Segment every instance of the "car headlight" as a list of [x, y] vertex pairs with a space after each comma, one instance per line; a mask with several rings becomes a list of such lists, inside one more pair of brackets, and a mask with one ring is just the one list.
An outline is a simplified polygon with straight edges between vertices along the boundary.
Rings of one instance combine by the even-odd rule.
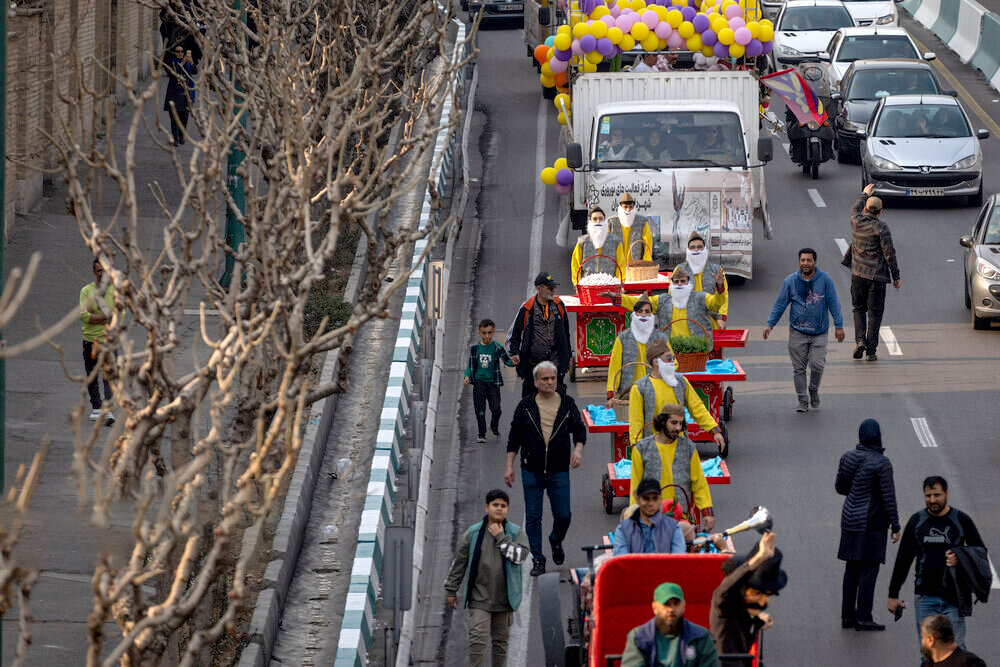
[[901, 170], [900, 166], [886, 159], [873, 155], [872, 158], [872, 163], [875, 168], [886, 170]]
[[847, 130], [856, 132], [865, 130], [868, 124], [859, 122], [849, 121], [844, 121], [844, 128]]
[[947, 168], [950, 170], [962, 170], [974, 168], [978, 162], [978, 155], [973, 154], [956, 162]]
[[983, 258], [977, 258], [976, 267], [976, 272], [981, 276], [989, 280], [1000, 280], [1000, 270], [995, 266]]
[[820, 126], [819, 125], [815, 120], [810, 120], [807, 124], [808, 129], [814, 131], [818, 130]]
[[896, 19], [896, 16], [892, 14], [889, 14], [884, 16], [879, 17], [875, 22], [878, 25], [886, 25], [894, 23]]
[[778, 45], [778, 50], [782, 53], [786, 55], [795, 56], [799, 56], [803, 55], [802, 52], [790, 47], [782, 45]]

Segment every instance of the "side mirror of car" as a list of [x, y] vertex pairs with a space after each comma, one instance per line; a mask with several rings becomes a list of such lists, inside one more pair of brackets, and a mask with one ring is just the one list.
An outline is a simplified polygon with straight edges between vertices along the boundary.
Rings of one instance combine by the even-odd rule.
[[757, 156], [759, 162], [764, 163], [770, 162], [773, 158], [774, 151], [772, 138], [768, 135], [763, 137], [759, 137], [757, 144]]
[[817, 59], [822, 62], [831, 62], [831, 56], [829, 52], [823, 51], [817, 54]]
[[960, 245], [967, 248], [973, 248], [973, 241], [971, 236], [967, 235], [960, 238]]
[[863, 138], [867, 137], [867, 128], [861, 128], [863, 129], [856, 130], [856, 135], [857, 134], [859, 138]]
[[581, 144], [577, 143], [571, 143], [567, 145], [566, 152], [566, 156], [567, 166], [572, 169], [577, 169], [583, 166], [583, 153]]
[[830, 94], [830, 99], [833, 100], [840, 100], [842, 97], [840, 93], [840, 92], [835, 91], [831, 91]]
[[981, 140], [989, 138], [990, 134], [989, 130], [985, 129], [978, 129], [976, 137]]
[[936, 54], [933, 52], [927, 52], [922, 55], [923, 60], [928, 61], [932, 61], [936, 59]]
[[948, 90], [943, 90], [942, 89], [941, 94], [950, 96], [954, 97], [958, 97], [958, 94], [956, 90], [946, 89]]

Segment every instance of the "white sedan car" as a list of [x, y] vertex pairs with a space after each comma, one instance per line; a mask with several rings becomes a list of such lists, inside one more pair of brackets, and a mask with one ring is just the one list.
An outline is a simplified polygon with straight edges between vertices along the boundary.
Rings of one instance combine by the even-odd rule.
[[879, 26], [898, 25], [898, 12], [895, 5], [903, 0], [844, 0], [846, 6], [857, 26], [867, 26], [872, 25]]
[[774, 39], [774, 47], [772, 51], [772, 66], [775, 71], [797, 65], [804, 60], [816, 60], [819, 53], [825, 50], [837, 29], [854, 26], [853, 18], [841, 0], [789, 0], [782, 8], [775, 22]]
[[818, 59], [829, 63], [826, 75], [830, 92], [838, 92], [841, 81], [846, 71], [854, 61], [861, 60], [892, 58], [934, 60], [936, 55], [932, 52], [920, 54], [914, 41], [905, 29], [898, 27], [869, 27], [842, 28], [835, 33], [825, 51], [819, 54]]

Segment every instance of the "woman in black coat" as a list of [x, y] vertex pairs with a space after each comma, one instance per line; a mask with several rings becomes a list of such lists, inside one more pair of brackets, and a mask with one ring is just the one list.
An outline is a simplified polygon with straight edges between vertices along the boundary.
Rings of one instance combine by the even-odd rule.
[[168, 81], [164, 103], [164, 109], [168, 114], [170, 122], [172, 139], [175, 146], [185, 143], [184, 134], [189, 116], [189, 102], [193, 103], [195, 98], [194, 77], [197, 73], [197, 69], [193, 62], [192, 52], [184, 50], [183, 46], [179, 43], [173, 48], [173, 54], [168, 58], [165, 69]]
[[867, 418], [859, 427], [859, 444], [841, 457], [835, 483], [836, 491], [845, 497], [841, 519], [841, 539], [837, 558], [846, 562], [843, 584], [842, 627], [858, 630], [884, 630], [885, 626], [874, 622], [872, 615], [874, 589], [880, 565], [885, 562], [888, 531], [891, 527], [893, 543], [899, 540], [900, 530], [891, 461], [884, 455], [879, 422]]

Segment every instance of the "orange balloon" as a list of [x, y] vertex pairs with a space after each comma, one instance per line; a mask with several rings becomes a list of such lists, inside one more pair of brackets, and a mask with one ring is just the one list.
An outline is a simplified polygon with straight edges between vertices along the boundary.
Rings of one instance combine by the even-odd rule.
[[568, 79], [567, 72], [563, 72], [555, 75], [554, 79], [556, 86], [566, 86]]
[[547, 55], [549, 47], [543, 43], [539, 45], [534, 49], [533, 54], [534, 58], [541, 64], [547, 60]]

